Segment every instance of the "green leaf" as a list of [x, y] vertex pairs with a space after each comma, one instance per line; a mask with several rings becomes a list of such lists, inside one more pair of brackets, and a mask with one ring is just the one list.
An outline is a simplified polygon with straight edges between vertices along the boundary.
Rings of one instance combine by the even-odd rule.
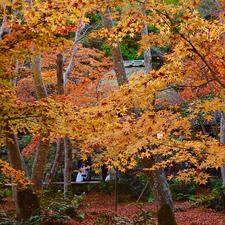
[[79, 215], [83, 220], [85, 217], [85, 213], [80, 213]]

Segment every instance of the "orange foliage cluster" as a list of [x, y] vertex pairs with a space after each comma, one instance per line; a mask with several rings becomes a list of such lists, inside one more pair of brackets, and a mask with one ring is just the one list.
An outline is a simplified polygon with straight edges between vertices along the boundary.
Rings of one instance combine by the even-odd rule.
[[[66, 89], [67, 101], [73, 102], [75, 105], [86, 106], [95, 103], [99, 101], [110, 92], [116, 88], [108, 82], [103, 81], [114, 79], [113, 75], [106, 73], [112, 69], [112, 63], [110, 59], [104, 56], [105, 53], [95, 49], [81, 47], [78, 51], [76, 56], [74, 66], [70, 75], [67, 82], [68, 82]], [[56, 94], [56, 90], [57, 86], [56, 82], [56, 52], [45, 52], [43, 55], [42, 72], [43, 70], [43, 79], [49, 94]], [[31, 102], [35, 100], [35, 92], [33, 83], [31, 78], [28, 76], [23, 78], [22, 78], [17, 81], [17, 95], [22, 101], [27, 102]], [[65, 60], [65, 68], [67, 67], [69, 62], [71, 51], [67, 46], [64, 50]]]
[[[11, 32], [5, 35], [0, 43], [1, 54], [0, 59], [0, 105], [3, 112], [0, 116], [0, 127], [9, 127], [16, 131], [26, 132], [33, 135], [42, 129], [47, 130], [49, 139], [66, 136], [79, 142], [85, 157], [86, 152], [94, 155], [95, 151], [94, 146], [98, 146], [101, 153], [96, 158], [96, 167], [104, 162], [111, 167], [116, 167], [123, 171], [128, 168], [136, 167], [136, 157], [142, 158], [161, 155], [166, 159], [155, 165], [153, 169], [165, 167], [173, 161], [180, 162], [189, 161], [197, 170], [186, 171], [180, 176], [187, 181], [195, 176], [195, 181], [204, 183], [207, 175], [203, 173], [206, 168], [221, 166], [225, 161], [224, 148], [218, 144], [218, 140], [199, 133], [193, 137], [191, 120], [199, 113], [209, 114], [218, 110], [224, 112], [225, 64], [224, 60], [225, 50], [222, 36], [225, 31], [225, 24], [218, 20], [210, 21], [200, 17], [196, 9], [196, 1], [185, 0], [177, 4], [168, 4], [160, 0], [150, 0], [145, 2], [146, 12], [152, 12], [147, 16], [143, 14], [143, 5], [131, 0], [127, 1], [108, 1], [107, 7], [112, 7], [112, 18], [117, 18], [117, 25], [110, 30], [102, 28], [93, 36], [100, 36], [107, 39], [107, 43], [117, 46], [117, 42], [128, 36], [132, 38], [143, 29], [143, 25], [155, 26], [161, 32], [152, 32], [148, 35], [143, 35], [140, 41], [140, 54], [150, 46], [165, 47], [165, 43], [171, 46], [172, 50], [170, 54], [166, 55], [164, 65], [160, 68], [149, 73], [133, 77], [117, 91], [111, 93], [110, 97], [104, 98], [114, 87], [104, 81], [111, 79], [112, 75], [105, 75], [111, 68], [111, 61], [105, 57], [103, 52], [78, 46], [75, 64], [67, 82], [66, 95], [56, 96], [56, 71], [55, 61], [57, 52], [63, 52], [65, 56], [65, 68], [68, 64], [71, 56], [70, 41], [55, 33], [67, 34], [71, 31], [75, 31], [81, 23], [85, 24], [89, 22], [85, 14], [95, 9], [105, 11], [105, 1], [70, 1], [56, 0], [54, 1], [34, 1], [34, 8], [28, 9], [25, 1], [23, 10], [25, 22], [11, 18], [10, 23]], [[24, 69], [21, 73], [11, 66], [17, 63], [21, 65], [26, 61], [32, 61], [32, 56], [43, 53], [43, 80], [47, 87], [49, 99], [36, 100], [30, 74]], [[186, 118], [181, 117], [176, 108], [167, 106], [159, 107], [158, 101], [163, 92], [174, 87], [183, 90], [182, 96], [188, 100], [194, 100], [195, 107], [189, 107], [190, 116]], [[209, 93], [214, 93], [214, 99], [203, 102], [196, 97]], [[35, 139], [28, 149], [34, 148]], [[122, 13], [117, 11], [118, 6], [122, 9]], [[17, 87], [12, 86], [17, 79]], [[67, 25], [70, 20], [72, 25]]]
[[30, 180], [25, 176], [25, 172], [20, 170], [16, 170], [11, 167], [10, 167], [9, 163], [6, 162], [0, 159], [0, 164], [1, 170], [4, 175], [9, 178], [12, 178], [12, 185], [17, 187], [23, 189], [32, 184]]
[[[187, 101], [194, 100], [194, 99], [210, 93], [216, 95], [216, 96], [220, 95], [221, 87], [217, 80], [212, 75], [210, 70], [209, 70], [198, 56], [193, 54], [193, 55], [188, 57], [184, 59], [184, 65], [183, 63], [185, 76], [184, 80], [181, 84], [185, 87], [181, 94]], [[223, 36], [222, 35], [220, 39], [212, 42], [206, 41], [201, 43], [201, 48], [205, 49], [205, 59], [209, 62], [211, 67], [220, 81], [225, 84], [225, 76], [224, 78], [225, 70], [225, 62], [222, 56], [225, 53], [223, 47], [225, 43]]]
[[32, 154], [36, 149], [38, 144], [39, 139], [39, 135], [38, 137], [37, 135], [33, 137], [30, 142], [28, 146], [25, 147], [22, 151], [22, 155], [26, 157], [26, 158], [30, 158]]

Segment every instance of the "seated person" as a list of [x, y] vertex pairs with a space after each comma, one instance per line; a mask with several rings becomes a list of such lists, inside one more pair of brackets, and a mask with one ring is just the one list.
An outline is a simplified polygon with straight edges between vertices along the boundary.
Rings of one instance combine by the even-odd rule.
[[81, 163], [81, 167], [78, 169], [80, 170], [77, 175], [76, 180], [76, 182], [81, 182], [87, 179], [88, 175], [88, 172], [84, 163]]

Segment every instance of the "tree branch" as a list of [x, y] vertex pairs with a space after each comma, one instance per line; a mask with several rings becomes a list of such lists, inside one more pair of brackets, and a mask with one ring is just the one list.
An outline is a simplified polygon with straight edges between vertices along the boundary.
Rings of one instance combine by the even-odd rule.
[[85, 26], [85, 24], [82, 24], [80, 28], [77, 31], [75, 37], [74, 45], [72, 53], [69, 64], [64, 74], [63, 73], [63, 77], [64, 89], [66, 86], [67, 79], [69, 75], [70, 74], [74, 64], [74, 60], [76, 55], [76, 53], [78, 49], [77, 44], [79, 44], [80, 40], [80, 35]]

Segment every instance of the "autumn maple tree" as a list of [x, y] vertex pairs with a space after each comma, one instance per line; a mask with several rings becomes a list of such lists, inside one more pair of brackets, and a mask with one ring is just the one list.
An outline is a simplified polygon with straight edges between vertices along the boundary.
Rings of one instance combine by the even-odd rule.
[[[60, 109], [63, 105], [62, 100], [58, 99], [58, 104], [56, 98], [47, 96], [47, 92], [43, 82], [41, 71], [41, 58], [40, 54], [49, 49], [54, 49], [60, 51], [65, 43], [72, 43], [61, 36], [66, 34], [64, 33], [77, 31], [82, 23], [88, 22], [84, 17], [84, 12], [83, 7], [86, 5], [79, 1], [79, 8], [77, 3], [60, 1], [35, 2], [30, 1], [18, 2], [4, 1], [1, 5], [3, 19], [2, 28], [7, 32], [2, 36], [1, 47], [2, 56], [1, 60], [1, 131], [2, 139], [5, 144], [8, 154], [10, 163], [12, 168], [18, 170], [25, 170], [25, 165], [18, 147], [16, 135], [19, 132], [28, 133], [40, 136], [34, 163], [32, 174], [33, 187], [28, 186], [22, 190], [18, 187], [14, 188], [17, 213], [18, 218], [22, 220], [29, 218], [39, 207], [38, 198], [32, 193], [32, 189], [39, 190], [42, 188], [42, 183], [48, 151], [49, 141], [48, 137], [54, 120], [59, 119]], [[17, 90], [16, 83], [25, 75], [33, 78], [33, 82], [38, 100], [30, 102], [24, 101], [19, 99], [16, 94]], [[30, 64], [28, 71], [23, 72], [24, 64]], [[60, 13], [61, 17], [55, 15], [56, 10]], [[69, 19], [74, 25], [66, 24]], [[25, 208], [29, 205], [29, 210]], [[23, 197], [26, 201], [22, 201]]]
[[[130, 80], [129, 84], [124, 85], [118, 92], [112, 94], [107, 100], [103, 100], [101, 104], [103, 112], [100, 107], [89, 110], [97, 111], [96, 117], [98, 121], [107, 124], [105, 117], [109, 117], [107, 111], [110, 107], [115, 111], [111, 113], [117, 124], [120, 120], [124, 121], [124, 128], [127, 133], [126, 137], [126, 141], [122, 142], [121, 137], [117, 139], [113, 139], [113, 134], [117, 126], [108, 125], [113, 130], [109, 138], [104, 138], [103, 140], [112, 142], [113, 147], [124, 151], [132, 146], [129, 144], [133, 140], [136, 145], [134, 152], [143, 147], [147, 147], [150, 143], [157, 143], [157, 150], [152, 151], [159, 155], [159, 143], [164, 143], [161, 150], [163, 155], [167, 155], [166, 148], [166, 140], [169, 141], [168, 151], [173, 145], [169, 136], [174, 132], [174, 140], [175, 146], [179, 146], [179, 142], [185, 149], [185, 141], [186, 143], [194, 148], [197, 143], [196, 149], [203, 151], [207, 149], [206, 156], [211, 153], [216, 157], [215, 150], [219, 154], [223, 155], [221, 148], [216, 140], [213, 141], [210, 137], [199, 134], [196, 138], [190, 145], [191, 138], [191, 124], [189, 118], [182, 118], [176, 111], [176, 107], [160, 106], [160, 93], [167, 89], [193, 88], [201, 90], [202, 87], [213, 85], [215, 98], [205, 101], [196, 101], [193, 113], [201, 112], [208, 113], [217, 110], [223, 111], [223, 90], [224, 86], [223, 75], [223, 53], [224, 49], [222, 45], [223, 41], [222, 35], [224, 31], [224, 24], [217, 20], [209, 21], [200, 17], [198, 12], [195, 10], [196, 2], [192, 5], [192, 0], [178, 4], [168, 4], [165, 2], [160, 3], [156, 1], [149, 1], [145, 2], [146, 10], [150, 10], [147, 16], [138, 14], [143, 6], [130, 7], [126, 8], [122, 16], [127, 19], [119, 20], [116, 11], [115, 16], [119, 21], [117, 25], [109, 31], [102, 29], [102, 35], [108, 38], [112, 45], [116, 45], [115, 40], [119, 40], [127, 35], [133, 36], [135, 32], [143, 28], [143, 20], [147, 24], [155, 24], [161, 33], [150, 33], [142, 38], [140, 51], [146, 49], [149, 45], [164, 46], [166, 42], [170, 44], [172, 48], [172, 53], [167, 55], [167, 62], [157, 71], [152, 71], [146, 75], [141, 75]], [[121, 118], [115, 115], [119, 112], [123, 113], [134, 105], [138, 108], [142, 109], [140, 114], [142, 115], [136, 122], [128, 123], [136, 119], [131, 116], [125, 116]], [[140, 122], [139, 128], [145, 129], [149, 132], [141, 132], [140, 145], [137, 145], [137, 131], [134, 131], [134, 137], [128, 132], [136, 127]], [[137, 1], [130, 1], [128, 2], [120, 2], [121, 6], [126, 4], [135, 5]], [[219, 157], [218, 166], [223, 161], [223, 157]], [[165, 127], [159, 124], [168, 124], [169, 128], [165, 129]], [[147, 141], [150, 138], [151, 132], [154, 139]], [[109, 2], [109, 6], [113, 7], [114, 3]], [[195, 66], [191, 66], [194, 62], [200, 65]], [[213, 143], [212, 145], [208, 145], [207, 141]], [[204, 66], [204, 73], [200, 71]], [[95, 134], [90, 138], [92, 142]], [[131, 148], [127, 152], [133, 153]], [[141, 136], [146, 135], [146, 140]], [[190, 118], [195, 117], [191, 113]], [[160, 119], [155, 119], [158, 115]], [[213, 46], [213, 52], [210, 46]], [[149, 120], [149, 126], [146, 125]], [[123, 99], [119, 98], [124, 95]], [[113, 150], [108, 153], [112, 154]], [[117, 144], [114, 140], [118, 140]], [[121, 132], [121, 126], [119, 128]]]
[[[140, 51], [148, 49], [150, 45], [162, 47], [167, 43], [172, 47], [172, 53], [167, 55], [165, 64], [159, 70], [135, 77], [108, 98], [104, 100], [96, 107], [83, 112], [90, 124], [83, 124], [83, 130], [91, 134], [84, 133], [87, 141], [84, 148], [91, 152], [96, 144], [105, 150], [100, 158], [98, 156], [96, 165], [103, 161], [110, 167], [117, 167], [122, 171], [136, 165], [135, 157], [146, 158], [162, 156], [158, 162], [150, 166], [153, 170], [170, 165], [174, 162], [190, 162], [193, 167], [179, 172], [180, 178], [188, 181], [194, 178], [195, 182], [205, 183], [208, 176], [203, 169], [222, 166], [224, 159], [223, 147], [218, 141], [200, 132], [193, 137], [191, 120], [199, 113], [209, 114], [217, 110], [224, 111], [223, 96], [223, 74], [218, 71], [221, 67], [222, 73], [223, 51], [223, 42], [224, 24], [216, 19], [212, 21], [201, 18], [195, 7], [197, 2], [185, 1], [181, 3], [170, 4], [163, 1], [146, 1], [139, 4], [135, 1], [119, 2], [120, 7], [124, 8], [122, 13], [115, 12], [111, 17], [118, 20], [117, 26], [101, 30], [98, 34], [106, 38], [112, 46], [116, 47], [123, 37], [128, 36], [133, 37], [136, 32], [141, 32], [145, 24], [155, 25], [160, 32], [142, 36]], [[219, 87], [219, 93], [215, 94], [214, 99], [203, 101], [195, 101], [194, 107], [190, 107], [190, 117], [183, 118], [177, 111], [177, 107], [173, 107], [160, 105], [161, 96], [167, 89], [192, 88], [200, 88], [208, 85], [215, 85]], [[205, 71], [200, 78], [198, 72], [200, 68], [186, 66], [191, 62], [200, 62]], [[118, 4], [108, 0], [108, 7], [114, 9]], [[135, 112], [130, 114], [134, 107], [139, 110], [138, 118]], [[148, 14], [143, 15], [143, 3]], [[192, 76], [190, 85], [187, 79]], [[214, 52], [209, 48], [213, 44]], [[206, 120], [211, 118], [207, 115]]]
[[[219, 15], [211, 20], [203, 19], [197, 9], [199, 2], [190, 0], [180, 1], [137, 0], [95, 1], [82, 0], [74, 1], [10, 1], [4, 0], [1, 5], [2, 24], [1, 28], [0, 57], [0, 110], [1, 144], [7, 148], [10, 166], [5, 161], [0, 161], [3, 173], [13, 178], [13, 183], [19, 183], [14, 188], [18, 218], [23, 220], [29, 218], [40, 205], [36, 191], [42, 189], [47, 157], [50, 143], [58, 141], [58, 150], [62, 149], [62, 142], [64, 142], [65, 154], [65, 161], [64, 186], [67, 192], [71, 174], [71, 149], [73, 144], [79, 147], [81, 158], [86, 159], [88, 154], [93, 156], [93, 168], [97, 168], [104, 163], [110, 168], [116, 168], [123, 172], [136, 166], [138, 157], [141, 160], [157, 202], [159, 217], [159, 224], [165, 224], [164, 218], [169, 218], [170, 224], [176, 224], [173, 213], [172, 199], [163, 169], [172, 163], [189, 162], [191, 167], [178, 172], [178, 179], [205, 183], [209, 175], [205, 172], [207, 168], [221, 167], [225, 162], [224, 145], [224, 124], [221, 123], [220, 141], [203, 132], [194, 131], [192, 122], [203, 114], [206, 120], [212, 119], [212, 112], [220, 111], [224, 121], [224, 38], [225, 27], [223, 9]], [[89, 21], [87, 13], [100, 13], [103, 26], [98, 30], [88, 34], [90, 38], [102, 38], [110, 46], [118, 87], [110, 87], [109, 80], [113, 77], [105, 73], [111, 69], [111, 61], [105, 57], [103, 52], [93, 49], [83, 48], [81, 44], [82, 34]], [[145, 72], [135, 75], [128, 80], [124, 67], [120, 44], [125, 37], [134, 38], [137, 33], [141, 36], [139, 53], [144, 52]], [[31, 179], [33, 186], [31, 185], [17, 141], [16, 135], [20, 133], [33, 136], [31, 144], [22, 151], [25, 156], [37, 149]], [[164, 63], [159, 69], [152, 69], [152, 58], [150, 46], [162, 48], [166, 45], [170, 47], [170, 52], [164, 56]], [[190, 105], [184, 118], [179, 111], [181, 105], [168, 101], [172, 92], [186, 99]], [[66, 38], [71, 33], [75, 35], [74, 41]], [[210, 93], [212, 98], [201, 98]], [[149, 30], [152, 25], [156, 30]], [[24, 194], [26, 201], [21, 201]], [[55, 174], [55, 168], [50, 172]], [[30, 205], [29, 211], [25, 208]]]

